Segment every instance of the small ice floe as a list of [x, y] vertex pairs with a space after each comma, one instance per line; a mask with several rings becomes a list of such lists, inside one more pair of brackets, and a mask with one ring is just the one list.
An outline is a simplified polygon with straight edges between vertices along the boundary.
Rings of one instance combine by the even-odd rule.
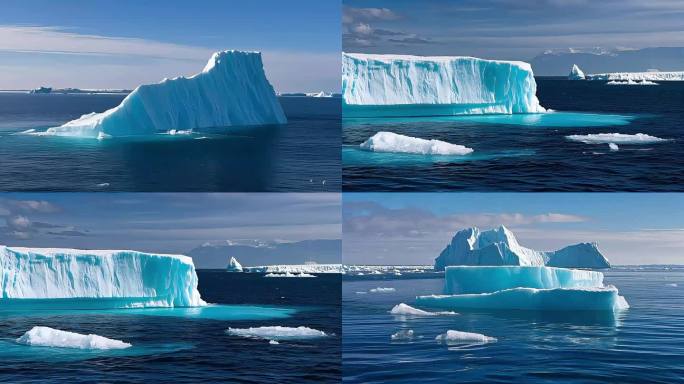
[[613, 144], [617, 146], [617, 144], [649, 144], [662, 142], [670, 140], [641, 133], [633, 134], [609, 133], [598, 133], [600, 134], [574, 135], [565, 136], [568, 140], [580, 142], [587, 144]]
[[35, 326], [20, 337], [16, 339], [16, 343], [32, 346], [68, 348], [98, 350], [123, 349], [131, 347], [132, 344], [117, 340], [93, 334], [85, 335], [51, 328], [42, 326]]
[[665, 285], [668, 285], [666, 286], [673, 287], [678, 287], [678, 284], [676, 283], [670, 283]]
[[394, 315], [400, 315], [423, 316], [430, 316], [453, 315], [457, 315], [457, 313], [452, 311], [432, 312], [426, 311], [412, 307], [404, 303], [400, 303], [392, 308], [393, 309], [389, 312]]
[[413, 339], [414, 337], [414, 331], [410, 329], [406, 330], [401, 330], [391, 335], [391, 340], [394, 341], [409, 341]]
[[272, 344], [271, 341], [281, 342], [282, 341], [315, 339], [329, 336], [330, 335], [322, 331], [303, 326], [295, 327], [273, 326], [265, 326], [261, 327], [239, 328], [229, 328], [226, 333], [233, 336], [258, 339], [267, 340]]
[[612, 151], [618, 151], [619, 149], [618, 145], [614, 143], [609, 143], [609, 149]]
[[96, 185], [97, 187], [102, 188], [106, 188], [110, 186], [110, 183], [100, 183]]
[[377, 152], [386, 152], [416, 154], [427, 155], [466, 155], [472, 153], [473, 149], [467, 147], [438, 140], [429, 140], [388, 132], [379, 132], [360, 144], [360, 149]]
[[465, 332], [452, 330], [448, 330], [446, 333], [438, 335], [436, 338], [437, 342], [449, 345], [460, 344], [481, 344], [495, 342], [498, 340], [496, 338], [477, 333]]
[[609, 81], [605, 84], [608, 85], [660, 85], [657, 83], [652, 81], [646, 80], [645, 79], [640, 81], [636, 80], [628, 79], [623, 81], [619, 80], [615, 80]]
[[309, 278], [316, 277], [315, 275], [302, 272], [298, 273], [284, 272], [286, 273], [269, 273], [263, 276], [266, 277], [270, 278], [279, 277], [303, 277]]
[[167, 131], [166, 134], [174, 136], [177, 135], [189, 135], [193, 134], [193, 133], [192, 129], [186, 130], [171, 129]]
[[269, 340], [269, 344], [274, 345], [279, 345], [280, 343], [278, 341], [274, 340]]
[[378, 288], [373, 288], [369, 290], [369, 292], [374, 293], [386, 293], [395, 292], [396, 290], [395, 288], [385, 287], [376, 287]]

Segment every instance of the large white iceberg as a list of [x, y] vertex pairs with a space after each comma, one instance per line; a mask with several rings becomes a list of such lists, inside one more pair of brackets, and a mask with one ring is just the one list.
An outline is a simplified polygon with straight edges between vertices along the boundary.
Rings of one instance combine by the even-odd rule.
[[379, 152], [408, 153], [426, 155], [466, 155], [472, 153], [473, 149], [460, 145], [433, 139], [429, 140], [398, 134], [391, 132], [379, 132], [374, 135], [362, 143], [360, 147], [365, 150]]
[[51, 328], [42, 326], [35, 326], [20, 337], [16, 339], [16, 343], [34, 346], [97, 350], [124, 349], [133, 346], [129, 343], [92, 334], [85, 335]]
[[[540, 105], [536, 95], [536, 84], [531, 67], [527, 62], [487, 60], [470, 57], [429, 57], [402, 55], [357, 54], [343, 53], [342, 84], [343, 101], [345, 106], [382, 106], [386, 107], [399, 106], [421, 106], [420, 108], [404, 109], [409, 114], [435, 114], [450, 115], [495, 113], [502, 114], [546, 112], [544, 108]], [[382, 113], [393, 113], [387, 107]]]
[[443, 270], [447, 266], [458, 265], [485, 266], [516, 265], [525, 266], [547, 266], [573, 268], [609, 268], [611, 263], [602, 255], [595, 243], [582, 243], [569, 246], [557, 251], [537, 251], [521, 246], [511, 231], [503, 225], [497, 228], [485, 231], [481, 231], [475, 227], [468, 228], [457, 232], [451, 241], [435, 260], [435, 270]]
[[568, 79], [573, 80], [583, 80], [585, 79], [585, 75], [583, 71], [575, 64], [574, 63], [570, 73], [568, 77]]
[[0, 302], [15, 303], [32, 299], [96, 299], [104, 306], [127, 307], [193, 307], [206, 305], [197, 289], [198, 279], [192, 259], [186, 256], [157, 254], [120, 250], [88, 250], [8, 247], [0, 246], [0, 277], [1, 297]]
[[264, 71], [260, 52], [230, 51], [215, 52], [201, 73], [188, 77], [178, 77], [171, 79], [165, 79], [159, 83], [141, 85], [128, 95], [118, 106], [101, 113], [91, 113], [57, 127], [50, 128], [43, 134], [52, 135], [101, 138], [115, 136], [145, 135], [168, 132], [172, 130], [186, 130], [216, 127], [277, 124], [286, 123], [286, 118]]
[[621, 72], [609, 73], [589, 74], [585, 76], [589, 80], [630, 81], [628, 80], [637, 81], [684, 81], [684, 71], [672, 71], [668, 72], [652, 71], [647, 72]]
[[227, 269], [230, 272], [243, 272], [243, 270], [242, 266], [235, 257], [231, 257], [228, 264]]
[[523, 267], [501, 266], [475, 267], [453, 266], [445, 269], [445, 294], [420, 296], [415, 299], [418, 305], [448, 310], [461, 309], [554, 310], [583, 311], [615, 311], [625, 309], [629, 307], [625, 298], [619, 295], [616, 287], [603, 284], [603, 274], [599, 272], [546, 267]]

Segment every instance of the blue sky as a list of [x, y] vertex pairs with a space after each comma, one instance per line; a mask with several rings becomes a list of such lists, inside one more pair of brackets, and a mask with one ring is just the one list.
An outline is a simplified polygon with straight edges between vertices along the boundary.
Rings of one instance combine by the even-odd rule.
[[238, 242], [250, 242], [297, 241], [315, 239], [341, 239], [340, 198], [337, 194], [314, 193], [304, 194], [273, 194], [263, 193], [241, 194], [210, 194], [196, 193], [174, 194], [120, 193], [6, 193], [0, 195], [0, 245], [39, 247], [63, 247], [93, 249], [129, 249], [152, 252], [184, 253], [205, 243]]
[[546, 50], [586, 49], [598, 46], [608, 49], [632, 49], [648, 47], [684, 46], [684, 2], [671, 0], [539, 0], [531, 1], [507, 0], [343, 0], [343, 47], [346, 52], [397, 53], [428, 55], [466, 55], [494, 59], [528, 60]]
[[503, 224], [509, 227], [516, 235], [521, 245], [540, 250], [554, 250], [578, 242], [598, 242], [599, 247], [614, 264], [684, 264], [684, 197], [680, 194], [590, 193], [580, 194], [558, 193], [504, 193], [370, 194], [344, 194], [343, 227], [344, 233], [343, 259], [345, 263], [394, 264], [430, 264], [448, 242], [456, 231], [471, 226], [487, 229]]
[[133, 87], [141, 82], [156, 82], [165, 77], [199, 72], [213, 51], [223, 49], [259, 50], [263, 52], [267, 74], [278, 91], [339, 90], [340, 4], [335, 1], [297, 0], [285, 2], [275, 0], [233, 1], [102, 1], [86, 1], [8, 0], [0, 5], [0, 89], [25, 88], [41, 85], [111, 88]]

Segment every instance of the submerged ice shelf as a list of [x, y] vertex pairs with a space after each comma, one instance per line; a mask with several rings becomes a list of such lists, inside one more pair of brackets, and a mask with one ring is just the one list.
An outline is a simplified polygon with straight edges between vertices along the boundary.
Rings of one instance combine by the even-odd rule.
[[38, 304], [39, 301], [54, 302], [53, 300], [78, 299], [82, 302], [92, 301], [91, 306], [119, 308], [144, 307], [194, 307], [206, 305], [197, 289], [198, 279], [192, 259], [188, 256], [156, 254], [122, 250], [88, 250], [10, 247], [0, 246], [0, 286], [2, 290], [0, 301], [7, 307], [28, 303]]
[[568, 246], [557, 251], [537, 251], [519, 245], [517, 240], [512, 232], [503, 225], [497, 228], [485, 231], [481, 231], [475, 227], [467, 228], [456, 233], [450, 242], [435, 260], [435, 270], [444, 270], [445, 267], [455, 265], [488, 266], [509, 265], [532, 266], [544, 266], [574, 268], [609, 268], [611, 263], [602, 255], [595, 243], [582, 243]]
[[179, 132], [205, 128], [233, 126], [284, 124], [287, 120], [271, 85], [268, 81], [264, 71], [260, 52], [223, 51], [214, 53], [202, 72], [192, 76], [166, 79], [159, 83], [141, 85], [128, 95], [118, 106], [101, 113], [92, 113], [37, 134], [48, 135], [100, 138], [115, 136], [124, 136], [147, 135], [174, 131]]
[[445, 294], [420, 296], [416, 298], [416, 304], [433, 308], [452, 310], [462, 309], [513, 310], [528, 310], [545, 311], [549, 310], [568, 311], [618, 311], [629, 307], [624, 297], [620, 296], [616, 287], [603, 285], [603, 274], [599, 272], [546, 267], [517, 267], [505, 266], [493, 267], [452, 266], [445, 269]]
[[479, 114], [545, 113], [536, 96], [536, 84], [531, 67], [527, 62], [487, 60], [470, 57], [428, 57], [404, 55], [387, 55], [343, 53], [342, 62], [342, 91], [345, 116], [419, 116]]

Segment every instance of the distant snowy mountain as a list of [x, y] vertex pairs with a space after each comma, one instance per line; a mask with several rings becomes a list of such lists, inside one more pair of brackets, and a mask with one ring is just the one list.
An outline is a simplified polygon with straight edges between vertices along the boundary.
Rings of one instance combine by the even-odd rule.
[[206, 269], [214, 268], [219, 269], [225, 269], [230, 259], [233, 258], [238, 259], [243, 268], [251, 266], [294, 264], [304, 264], [308, 262], [315, 262], [321, 264], [339, 264], [341, 260], [341, 240], [316, 239], [296, 242], [262, 242], [256, 241], [242, 242], [228, 241], [221, 243], [209, 243], [193, 249], [186, 254], [192, 257], [197, 268]]
[[549, 50], [531, 60], [532, 68], [536, 76], [566, 76], [569, 68], [576, 64], [586, 73], [635, 72], [646, 72], [654, 70], [665, 71], [684, 71], [684, 47], [661, 47], [659, 48], [647, 48], [635, 50], [608, 50], [599, 48], [587, 49]]

